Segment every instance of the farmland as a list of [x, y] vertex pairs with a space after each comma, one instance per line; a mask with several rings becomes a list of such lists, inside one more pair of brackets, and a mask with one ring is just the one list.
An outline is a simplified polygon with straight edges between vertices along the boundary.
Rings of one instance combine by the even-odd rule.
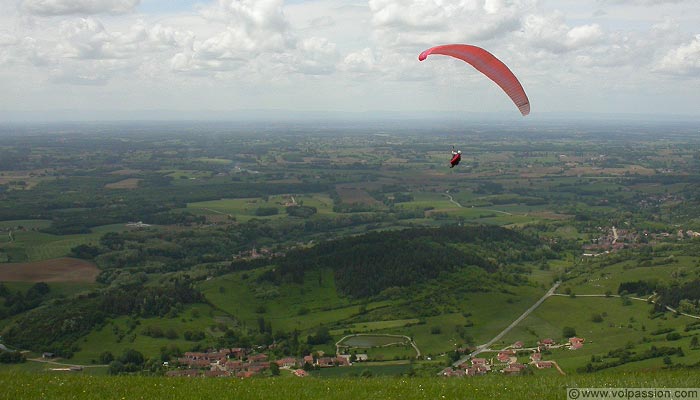
[[84, 260], [67, 258], [59, 258], [50, 260], [33, 262], [34, 263], [8, 263], [0, 264], [0, 281], [7, 282], [67, 282], [90, 283], [94, 282], [99, 272], [97, 268], [94, 264]]
[[[144, 358], [143, 370], [163, 375], [180, 354], [216, 348], [256, 348], [270, 358], [336, 353], [336, 343], [347, 335], [365, 334], [377, 339], [368, 348], [350, 341], [349, 352], [365, 352], [370, 360], [358, 365], [311, 371], [311, 379], [368, 375], [416, 375], [432, 378], [455, 358], [455, 350], [471, 349], [492, 339], [540, 298], [555, 281], [561, 281], [558, 291], [493, 346], [495, 351], [521, 339], [529, 347], [546, 336], [563, 341], [565, 327], [586, 339], [583, 349], [552, 351], [551, 355], [566, 373], [588, 379], [587, 374], [624, 372], [696, 365], [700, 360], [692, 318], [657, 308], [666, 305], [691, 315], [700, 314], [695, 285], [700, 277], [698, 244], [700, 228], [697, 188], [700, 144], [691, 125], [617, 127], [548, 125], [520, 134], [503, 125], [447, 128], [438, 133], [411, 130], [400, 124], [391, 130], [370, 125], [350, 133], [333, 128], [320, 132], [309, 126], [289, 130], [231, 127], [199, 136], [172, 127], [168, 134], [118, 127], [105, 136], [80, 127], [60, 139], [54, 136], [0, 137], [0, 148], [17, 155], [13, 166], [0, 171], [0, 328], [4, 344], [21, 343], [31, 358], [50, 350], [64, 361], [93, 366], [136, 349]], [[451, 143], [464, 143], [464, 162], [452, 170], [446, 166]], [[388, 335], [407, 336], [421, 353], [406, 343], [379, 348]], [[667, 357], [639, 358], [654, 348], [681, 349]], [[613, 366], [607, 353], [626, 350], [626, 362]], [[539, 377], [556, 375], [536, 369], [533, 385], [544, 385]], [[36, 372], [37, 367], [24, 364], [10, 368]], [[30, 332], [36, 344], [25, 342]]]

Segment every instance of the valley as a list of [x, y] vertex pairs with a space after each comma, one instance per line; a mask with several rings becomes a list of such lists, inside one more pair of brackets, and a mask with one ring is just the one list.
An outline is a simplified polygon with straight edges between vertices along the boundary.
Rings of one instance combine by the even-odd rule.
[[[690, 368], [700, 365], [698, 338], [700, 264], [699, 143], [692, 126], [552, 124], [517, 133], [499, 125], [442, 128], [440, 133], [410, 130], [400, 123], [389, 130], [368, 125], [350, 132], [332, 128], [312, 132], [303, 125], [289, 131], [221, 124], [191, 134], [196, 127], [143, 130], [129, 124], [101, 127], [100, 133], [85, 125], [18, 135], [5, 128], [0, 140], [0, 196], [0, 344], [20, 362], [0, 363], [0, 370], [49, 371], [47, 360], [82, 367], [78, 374], [165, 374], [181, 371], [250, 372], [252, 367], [217, 367], [234, 359], [231, 349], [248, 349], [244, 358], [264, 356], [263, 367], [250, 376], [292, 375], [293, 367], [277, 371], [269, 364], [282, 360], [317, 377], [392, 375], [434, 377], [451, 365], [467, 371], [473, 359], [484, 358], [501, 375], [514, 364], [526, 366], [516, 373], [530, 375], [580, 375]], [[224, 362], [189, 365], [185, 354], [206, 354], [227, 349]], [[449, 145], [463, 142], [463, 163], [449, 170]], [[581, 347], [544, 349], [538, 343], [546, 339], [569, 345], [571, 336], [583, 339]], [[557, 368], [538, 367], [531, 356], [543, 361], [555, 361]], [[369, 345], [347, 341], [365, 336], [375, 338]], [[517, 341], [529, 350], [506, 354]]]

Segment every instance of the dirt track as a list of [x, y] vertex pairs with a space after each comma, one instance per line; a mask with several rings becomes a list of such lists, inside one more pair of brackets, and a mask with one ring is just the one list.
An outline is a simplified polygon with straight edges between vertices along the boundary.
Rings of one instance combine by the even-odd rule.
[[90, 283], [94, 282], [100, 270], [92, 263], [84, 260], [69, 258], [59, 258], [55, 259], [28, 263], [8, 263], [0, 264], [0, 281], [11, 282], [67, 282]]

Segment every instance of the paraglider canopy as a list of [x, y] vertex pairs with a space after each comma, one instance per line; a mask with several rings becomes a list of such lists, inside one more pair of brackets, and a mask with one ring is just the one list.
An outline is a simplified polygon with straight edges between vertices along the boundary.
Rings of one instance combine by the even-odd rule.
[[495, 82], [508, 95], [518, 108], [523, 116], [530, 114], [530, 105], [529, 100], [522, 86], [516, 77], [506, 65], [489, 52], [477, 46], [462, 44], [450, 44], [448, 45], [436, 46], [422, 52], [418, 58], [421, 61], [425, 60], [430, 54], [438, 54], [450, 56], [466, 62]]

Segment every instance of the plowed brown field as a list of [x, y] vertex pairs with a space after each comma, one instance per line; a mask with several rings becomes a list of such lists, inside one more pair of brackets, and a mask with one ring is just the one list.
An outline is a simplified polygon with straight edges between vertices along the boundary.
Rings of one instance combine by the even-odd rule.
[[31, 282], [71, 282], [90, 283], [94, 282], [100, 270], [92, 263], [84, 260], [70, 258], [59, 258], [55, 259], [26, 263], [8, 263], [0, 264], [0, 281]]

